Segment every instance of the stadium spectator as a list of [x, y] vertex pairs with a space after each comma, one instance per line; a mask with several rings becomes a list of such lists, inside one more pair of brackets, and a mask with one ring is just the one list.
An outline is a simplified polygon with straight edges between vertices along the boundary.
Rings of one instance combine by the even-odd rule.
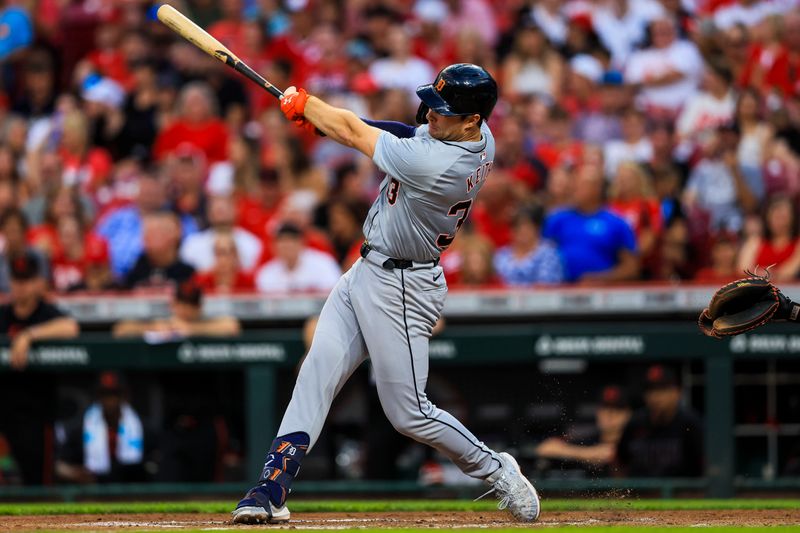
[[72, 318], [67, 316], [59, 309], [45, 300], [46, 281], [42, 276], [42, 270], [39, 257], [31, 251], [25, 251], [8, 257], [8, 267], [10, 275], [10, 283], [9, 302], [0, 306], [0, 333], [11, 337], [10, 363], [13, 368], [22, 369], [27, 365], [30, 348], [33, 342], [49, 339], [70, 338], [77, 336], [79, 329], [77, 322]]
[[60, 252], [60, 244], [58, 236], [58, 229], [59, 221], [62, 217], [71, 216], [77, 218], [80, 224], [87, 224], [91, 219], [91, 212], [84, 212], [85, 206], [77, 187], [63, 184], [50, 192], [45, 201], [44, 219], [41, 224], [31, 227], [27, 233], [27, 239], [30, 245], [34, 247], [47, 257], [51, 259]]
[[162, 288], [172, 286], [188, 280], [194, 275], [195, 269], [190, 265], [182, 261], [179, 256], [178, 247], [180, 240], [180, 223], [174, 214], [167, 212], [157, 212], [146, 215], [142, 221], [142, 233], [143, 249], [136, 262], [124, 278], [123, 286], [128, 289], [139, 288]]
[[653, 156], [653, 146], [647, 134], [644, 113], [634, 108], [629, 108], [623, 115], [621, 124], [622, 132], [622, 139], [612, 139], [604, 143], [603, 150], [606, 176], [610, 179], [615, 176], [619, 165], [626, 162], [648, 163]]
[[109, 212], [98, 222], [97, 232], [109, 242], [112, 271], [116, 277], [122, 277], [127, 274], [137, 260], [143, 248], [143, 218], [156, 212], [164, 206], [164, 198], [163, 185], [157, 177], [144, 173], [139, 175], [136, 184], [136, 196], [134, 204], [119, 207]]
[[602, 389], [595, 415], [594, 425], [589, 432], [570, 431], [566, 437], [549, 437], [536, 446], [536, 455], [545, 458], [579, 462], [590, 467], [592, 473], [609, 475], [617, 451], [617, 447], [623, 432], [631, 417], [632, 411], [627, 396], [619, 386], [609, 385]]
[[554, 212], [547, 217], [544, 224], [543, 237], [556, 244], [564, 266], [565, 280], [595, 283], [606, 281], [622, 281], [636, 279], [640, 268], [634, 233], [625, 221], [612, 213], [606, 207], [603, 199], [605, 180], [598, 165], [585, 165], [578, 170], [574, 185], [574, 207], [565, 208]]
[[220, 231], [215, 234], [213, 244], [213, 266], [208, 270], [196, 274], [195, 281], [205, 292], [224, 293], [253, 291], [256, 287], [252, 273], [244, 270], [241, 265], [239, 258], [239, 254], [234, 234], [230, 232]]
[[232, 233], [235, 241], [242, 268], [247, 271], [253, 270], [262, 254], [262, 244], [258, 237], [246, 230], [235, 225], [236, 216], [234, 200], [230, 195], [216, 195], [208, 198], [207, 209], [207, 217], [210, 227], [203, 231], [189, 235], [185, 239], [180, 247], [180, 257], [182, 261], [192, 266], [195, 270], [202, 271], [211, 269], [214, 261], [214, 244], [216, 236], [222, 233]]
[[170, 307], [170, 316], [151, 320], [123, 320], [115, 324], [112, 330], [113, 337], [138, 337], [143, 335], [145, 339], [161, 342], [174, 339], [194, 336], [209, 337], [228, 337], [238, 335], [242, 329], [237, 318], [224, 316], [204, 317], [202, 309], [203, 303], [203, 292], [201, 287], [191, 279], [178, 284], [173, 292]]
[[500, 83], [506, 97], [512, 100], [528, 95], [539, 95], [548, 97], [557, 100], [561, 92], [561, 86], [560, 82], [564, 73], [563, 59], [550, 46], [542, 30], [531, 21], [527, 21], [515, 34], [513, 48], [502, 64], [502, 74]]
[[632, 477], [678, 477], [699, 476], [703, 474], [704, 457], [702, 423], [694, 412], [681, 406], [681, 390], [675, 371], [662, 365], [653, 365], [647, 369], [644, 381], [645, 390], [644, 394], [645, 406], [634, 413], [626, 426], [618, 443], [616, 457], [621, 474]]
[[454, 243], [442, 257], [442, 265], [445, 270], [448, 288], [453, 289], [467, 289], [498, 288], [504, 285], [495, 272], [493, 263], [494, 259], [493, 247], [490, 241], [484, 237], [475, 233], [467, 234], [462, 233]]
[[499, 249], [495, 254], [493, 262], [495, 271], [504, 284], [511, 286], [524, 286], [544, 284], [556, 284], [562, 282], [564, 278], [563, 268], [557, 251], [553, 243], [541, 240], [541, 228], [543, 217], [542, 208], [534, 207], [521, 210], [516, 214], [512, 228], [512, 237], [509, 245]]
[[566, 110], [560, 106], [554, 105], [548, 111], [546, 127], [546, 138], [538, 140], [534, 151], [535, 157], [539, 159], [549, 170], [560, 164], [565, 164], [575, 166], [580, 163], [584, 154], [584, 147], [582, 143], [571, 136], [571, 119]]
[[23, 68], [21, 89], [17, 91], [11, 103], [11, 110], [29, 120], [29, 125], [31, 132], [28, 142], [35, 146], [45, 140], [51, 128], [51, 115], [55, 112], [56, 92], [56, 76], [53, 56], [45, 47], [38, 46], [30, 49], [26, 52], [26, 57]]
[[694, 280], [698, 282], [713, 284], [725, 284], [739, 279], [742, 275], [742, 271], [738, 266], [738, 251], [739, 249], [738, 240], [734, 234], [725, 232], [721, 232], [712, 239], [710, 247], [710, 253], [711, 261], [709, 266], [699, 269], [694, 276]]
[[686, 144], [692, 149], [703, 144], [704, 138], [715, 131], [719, 126], [731, 123], [734, 119], [735, 99], [732, 90], [733, 75], [727, 70], [717, 65], [707, 63], [702, 79], [702, 90], [689, 98], [676, 121], [676, 129], [679, 142]]
[[772, 275], [778, 280], [790, 280], [795, 278], [800, 270], [800, 250], [798, 246], [798, 215], [796, 203], [791, 197], [779, 195], [769, 199], [763, 213], [761, 223], [763, 236], [753, 235], [742, 246], [738, 264], [738, 271], [747, 270], [754, 272], [757, 267], [770, 267]]
[[651, 178], [640, 164], [626, 161], [618, 166], [609, 188], [609, 209], [627, 222], [636, 235], [638, 249], [643, 261], [647, 261], [654, 250], [663, 227], [661, 208], [654, 194]]
[[362, 226], [370, 206], [364, 202], [346, 200], [337, 198], [327, 203], [327, 227], [335, 253], [334, 257], [344, 271], [350, 268], [354, 262], [360, 258], [360, 246], [364, 239], [362, 231]]
[[603, 74], [598, 89], [598, 105], [582, 110], [576, 118], [572, 133], [578, 139], [589, 144], [602, 145], [612, 140], [619, 140], [623, 138], [622, 121], [622, 113], [629, 101], [629, 92], [623, 84], [622, 75], [616, 71], [608, 71]]
[[711, 230], [739, 231], [743, 226], [745, 214], [752, 213], [757, 207], [763, 188], [760, 172], [747, 172], [740, 166], [736, 150], [738, 143], [736, 132], [727, 126], [723, 126], [707, 139], [703, 147], [703, 157], [692, 170], [682, 199], [685, 207], [690, 210], [698, 208], [708, 213]]
[[651, 116], [661, 116], [673, 119], [689, 97], [693, 95], [699, 83], [702, 72], [702, 58], [695, 44], [690, 41], [679, 38], [677, 24], [673, 18], [663, 17], [650, 22], [652, 46], [635, 52], [631, 56], [625, 68], [625, 82], [641, 88], [638, 99]]
[[[112, 279], [110, 274], [108, 244], [103, 238], [93, 232], [87, 231], [81, 220], [76, 215], [64, 215], [58, 220], [57, 231], [57, 247], [51, 258], [52, 266], [52, 285], [54, 290], [63, 292], [87, 289], [96, 291], [113, 288]], [[91, 270], [91, 274], [86, 274]], [[105, 276], [100, 275], [105, 272]]]
[[153, 449], [140, 416], [127, 399], [128, 393], [126, 380], [117, 372], [107, 371], [100, 374], [96, 387], [95, 398], [76, 423], [68, 424], [59, 435], [55, 465], [55, 473], [60, 480], [68, 483], [85, 484], [116, 482], [145, 482], [148, 477], [145, 467], [148, 448]]
[[279, 213], [284, 196], [281, 190], [277, 172], [271, 168], [264, 168], [259, 173], [257, 186], [254, 194], [243, 196], [238, 198], [236, 210], [237, 215], [236, 226], [240, 227], [261, 238], [264, 250], [272, 248], [269, 237], [269, 229]]
[[0, 36], [0, 61], [6, 61], [12, 58], [31, 44], [34, 39], [34, 28], [30, 16], [24, 7], [16, 5], [12, 2], [8, 2], [0, 12], [0, 25], [3, 29], [2, 36]]
[[387, 38], [388, 57], [375, 60], [369, 68], [369, 74], [381, 89], [394, 88], [404, 89], [412, 99], [416, 97], [416, 88], [434, 78], [436, 73], [430, 63], [412, 54], [412, 44], [406, 29], [400, 25], [393, 25], [389, 30]]
[[297, 226], [290, 223], [284, 223], [278, 230], [275, 237], [275, 258], [263, 265], [256, 273], [256, 286], [259, 291], [265, 293], [287, 293], [331, 290], [338, 280], [342, 273], [334, 258], [323, 252], [311, 248], [303, 243], [303, 231]]
[[623, 68], [636, 46], [640, 45], [645, 39], [648, 20], [647, 13], [644, 13], [640, 6], [646, 2], [631, 0], [610, 0], [612, 1], [598, 3], [592, 14], [592, 26], [601, 42], [611, 54], [612, 65], [616, 68]]
[[157, 136], [160, 98], [159, 90], [157, 65], [150, 59], [141, 59], [131, 63], [130, 67], [133, 81], [133, 86], [122, 107], [121, 119], [108, 126], [113, 155], [118, 159], [134, 157], [146, 160], [150, 160], [153, 144]]
[[667, 280], [674, 282], [691, 278], [696, 267], [690, 228], [686, 218], [682, 216], [675, 216], [665, 225], [658, 252], [653, 259], [646, 265], [648, 277], [652, 279]]
[[36, 255], [41, 277], [46, 280], [50, 278], [50, 265], [47, 257], [38, 249], [29, 247], [27, 240], [28, 226], [27, 221], [23, 213], [15, 208], [10, 208], [0, 215], [0, 236], [2, 236], [3, 244], [2, 254], [0, 256], [0, 289], [7, 292], [10, 286], [10, 274], [8, 268], [10, 257], [30, 253]]
[[207, 199], [204, 189], [208, 172], [208, 166], [204, 153], [198, 147], [185, 143], [175, 149], [173, 153], [168, 156], [162, 166], [168, 177], [167, 181], [168, 187], [169, 207], [180, 219], [183, 238], [190, 236], [206, 228], [208, 224], [207, 215]]
[[161, 160], [184, 143], [191, 144], [202, 150], [208, 162], [213, 162], [225, 160], [227, 156], [228, 142], [228, 134], [226, 126], [218, 117], [217, 102], [211, 89], [205, 82], [191, 82], [181, 89], [176, 106], [177, 116], [174, 122], [158, 133], [153, 148], [154, 158]]

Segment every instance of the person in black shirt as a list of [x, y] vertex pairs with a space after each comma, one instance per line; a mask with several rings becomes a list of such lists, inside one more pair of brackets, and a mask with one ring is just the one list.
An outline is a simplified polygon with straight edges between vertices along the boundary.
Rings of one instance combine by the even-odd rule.
[[148, 432], [139, 415], [127, 399], [128, 388], [124, 377], [114, 371], [106, 371], [100, 374], [97, 385], [95, 399], [74, 423], [66, 425], [63, 432], [59, 432], [55, 469], [58, 478], [66, 482], [86, 484], [98, 482], [140, 482], [148, 480], [144, 465], [151, 448]]
[[78, 323], [72, 318], [64, 314], [61, 310], [44, 299], [45, 285], [37, 256], [31, 250], [9, 258], [10, 284], [10, 301], [0, 306], [0, 332], [11, 338], [10, 363], [13, 368], [22, 369], [27, 365], [31, 343], [40, 340], [74, 338], [80, 333]]
[[571, 430], [565, 438], [557, 437], [547, 438], [536, 447], [537, 457], [562, 461], [567, 465], [576, 464], [586, 471], [594, 475], [609, 475], [616, 453], [616, 449], [623, 431], [631, 417], [632, 411], [625, 392], [618, 385], [607, 385], [602, 389], [595, 415], [595, 425], [588, 431]]
[[158, 212], [144, 216], [143, 222], [143, 251], [125, 279], [124, 285], [127, 289], [153, 287], [167, 287], [179, 284], [192, 278], [194, 274], [194, 268], [179, 259], [178, 246], [181, 236], [180, 223], [174, 214], [167, 212]]
[[645, 375], [645, 407], [635, 412], [624, 430], [617, 448], [616, 459], [621, 473], [630, 477], [685, 477], [702, 475], [704, 462], [703, 437], [702, 423], [698, 415], [689, 409], [680, 406], [681, 392], [675, 372], [661, 365], [652, 365]]
[[[55, 376], [51, 373], [36, 374], [1, 372], [0, 378], [0, 431], [6, 436], [11, 448], [11, 452], [18, 464], [23, 484], [40, 484], [48, 478], [51, 466], [48, 460], [47, 433], [52, 424], [55, 407]], [[0, 332], [10, 340], [10, 357], [8, 361], [14, 369], [22, 369], [27, 363], [31, 344], [39, 340], [76, 337], [79, 331], [77, 322], [44, 299], [45, 282], [37, 256], [31, 250], [10, 256], [8, 267], [10, 275], [10, 302], [0, 306]]]

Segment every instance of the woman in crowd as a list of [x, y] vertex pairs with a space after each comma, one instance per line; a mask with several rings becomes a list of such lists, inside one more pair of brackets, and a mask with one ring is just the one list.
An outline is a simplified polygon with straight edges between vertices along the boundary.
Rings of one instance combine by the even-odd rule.
[[795, 278], [800, 268], [800, 248], [798, 248], [798, 214], [796, 204], [790, 197], [782, 195], [776, 195], [769, 200], [761, 218], [762, 222], [762, 235], [749, 238], [744, 244], [741, 251], [739, 262], [739, 270], [746, 270], [755, 271], [756, 266], [765, 267], [772, 267], [772, 275], [779, 280], [787, 280]]
[[199, 273], [195, 277], [196, 283], [206, 292], [227, 293], [236, 292], [251, 291], [255, 289], [253, 276], [243, 270], [240, 264], [237, 247], [232, 233], [224, 232], [217, 235], [213, 244], [214, 264], [211, 270]]
[[610, 201], [609, 206], [611, 211], [626, 220], [633, 230], [637, 237], [637, 243], [640, 255], [645, 263], [654, 250], [663, 226], [660, 205], [654, 194], [651, 178], [639, 164], [631, 162], [625, 162], [619, 165], [610, 187], [609, 193]]
[[548, 44], [546, 38], [540, 28], [531, 22], [519, 29], [515, 37], [513, 49], [502, 64], [502, 84], [506, 97], [513, 99], [518, 96], [537, 94], [546, 95], [554, 99], [558, 98], [560, 94], [563, 71], [563, 61], [560, 57]]
[[541, 227], [544, 216], [543, 209], [537, 208], [520, 209], [513, 222], [511, 243], [497, 251], [494, 258], [494, 267], [499, 277], [506, 285], [521, 286], [540, 284], [556, 284], [564, 281], [564, 272], [558, 252], [552, 244], [541, 239]]

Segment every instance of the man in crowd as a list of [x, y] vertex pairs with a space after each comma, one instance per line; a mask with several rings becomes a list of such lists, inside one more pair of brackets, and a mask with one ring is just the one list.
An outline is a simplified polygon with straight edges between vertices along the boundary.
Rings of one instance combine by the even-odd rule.
[[194, 268], [179, 258], [178, 250], [181, 234], [181, 228], [176, 215], [168, 212], [156, 212], [144, 217], [142, 227], [143, 250], [133, 267], [127, 275], [124, 284], [126, 288], [163, 287], [189, 280], [194, 274]]
[[635, 412], [625, 428], [617, 448], [616, 458], [621, 474], [630, 477], [681, 477], [702, 475], [704, 454], [702, 424], [698, 416], [689, 409], [681, 407], [681, 390], [674, 370], [661, 365], [653, 365], [647, 371], [645, 378], [645, 407]]
[[256, 265], [262, 253], [262, 244], [260, 239], [247, 230], [235, 225], [236, 215], [236, 209], [233, 199], [227, 195], [216, 195], [209, 198], [207, 205], [207, 217], [210, 225], [208, 229], [191, 235], [186, 238], [180, 248], [180, 259], [200, 271], [207, 271], [214, 265], [214, 244], [216, 237], [223, 233], [232, 233], [242, 268], [247, 271], [251, 271]]
[[256, 286], [260, 292], [271, 293], [321, 291], [326, 292], [332, 290], [342, 272], [333, 257], [323, 252], [307, 247], [303, 242], [303, 231], [294, 224], [286, 223], [278, 229], [275, 241], [275, 249], [276, 257], [259, 269], [256, 275]]
[[113, 332], [114, 337], [126, 337], [143, 336], [148, 339], [157, 340], [163, 340], [193, 336], [220, 337], [236, 336], [241, 332], [240, 322], [234, 317], [221, 316], [209, 318], [203, 317], [202, 306], [202, 300], [203, 296], [201, 288], [192, 281], [187, 281], [180, 284], [175, 291], [171, 305], [171, 316], [152, 320], [123, 320], [114, 325]]
[[585, 164], [578, 172], [574, 189], [574, 207], [553, 212], [545, 221], [543, 237], [556, 243], [562, 258], [566, 280], [593, 283], [633, 280], [638, 276], [640, 266], [634, 233], [625, 221], [607, 209], [603, 198], [605, 181], [601, 168], [597, 165]]

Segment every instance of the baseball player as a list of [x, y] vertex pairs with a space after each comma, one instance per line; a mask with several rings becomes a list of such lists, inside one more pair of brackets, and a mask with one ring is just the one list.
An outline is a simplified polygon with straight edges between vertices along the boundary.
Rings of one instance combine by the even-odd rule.
[[467, 217], [492, 165], [496, 145], [486, 122], [497, 100], [497, 83], [483, 68], [470, 64], [454, 64], [443, 69], [433, 83], [416, 89], [421, 101], [417, 115], [418, 128], [400, 123], [363, 120], [348, 110], [333, 107], [302, 89], [288, 88], [280, 104], [284, 115], [301, 127], [315, 130], [370, 157], [387, 174], [365, 221], [361, 259], [336, 283], [321, 312], [311, 348], [301, 367], [291, 399], [256, 486], [245, 495], [232, 514], [236, 523], [285, 522], [291, 517], [285, 501], [303, 458], [318, 438], [333, 399], [356, 368], [369, 356], [382, 408], [396, 431], [437, 449], [470, 476], [485, 480], [500, 500], [498, 508], [507, 509], [520, 521], [536, 521], [540, 509], [538, 495], [511, 455], [491, 450], [450, 414], [436, 407], [426, 397], [429, 337], [443, 307], [448, 287], [438, 257], [452, 242]]

